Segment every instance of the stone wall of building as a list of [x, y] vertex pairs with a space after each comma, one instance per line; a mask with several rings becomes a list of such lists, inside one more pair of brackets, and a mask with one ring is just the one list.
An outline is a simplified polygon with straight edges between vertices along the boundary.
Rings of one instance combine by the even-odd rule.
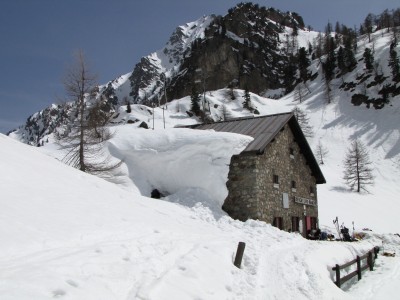
[[[298, 217], [303, 220], [305, 216], [318, 217], [316, 186], [316, 179], [311, 175], [311, 171], [288, 125], [286, 125], [276, 137], [274, 141], [269, 144], [264, 154], [260, 155], [245, 153], [232, 157], [227, 185], [229, 194], [224, 204], [223, 209], [234, 218], [239, 220], [258, 219], [272, 224], [275, 217], [281, 217], [283, 221], [283, 229], [288, 230], [292, 225], [292, 217]], [[303, 205], [295, 202], [295, 196], [307, 199], [313, 200], [316, 205]], [[288, 208], [284, 208], [283, 199], [284, 192], [288, 197]], [[273, 182], [274, 175], [279, 176], [279, 185]], [[291, 187], [293, 180], [295, 184], [295, 189]]]

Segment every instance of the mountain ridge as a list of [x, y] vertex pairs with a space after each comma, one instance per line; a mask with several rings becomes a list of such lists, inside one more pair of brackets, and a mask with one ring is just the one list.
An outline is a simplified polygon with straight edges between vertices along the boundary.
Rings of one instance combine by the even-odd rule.
[[[295, 13], [283, 13], [272, 8], [261, 8], [256, 4], [242, 3], [229, 10], [225, 16], [204, 16], [195, 21], [178, 27], [171, 36], [165, 47], [142, 58], [132, 71], [98, 87], [97, 98], [105, 97], [111, 110], [117, 111], [118, 107], [127, 103], [137, 103], [157, 106], [191, 94], [193, 87], [199, 92], [217, 90], [221, 88], [240, 89], [248, 88], [250, 92], [276, 99], [294, 91], [294, 98], [301, 103], [311, 92], [309, 87], [317, 77], [322, 78], [326, 77], [326, 66], [329, 54], [318, 53], [330, 40], [321, 41], [323, 33], [311, 31], [305, 28], [302, 18]], [[378, 109], [390, 104], [390, 100], [400, 94], [398, 83], [392, 79], [391, 71], [388, 65], [391, 51], [388, 46], [393, 43], [392, 35], [381, 30], [379, 34], [361, 34], [353, 46], [357, 60], [351, 71], [344, 72], [337, 66], [333, 67], [332, 80], [321, 90], [321, 96], [329, 98], [340, 90], [344, 90], [354, 105], [368, 105]], [[25, 125], [14, 131], [19, 140], [32, 145], [40, 146], [57, 127], [69, 122], [74, 102], [51, 106], [30, 116]], [[340, 33], [325, 34], [325, 36], [337, 41], [333, 50], [334, 55], [338, 56], [341, 49], [341, 44], [351, 33], [344, 25]], [[362, 50], [370, 47], [376, 57], [372, 70], [366, 69]], [[299, 71], [299, 53], [304, 48], [306, 63], [306, 72]], [[399, 45], [394, 46], [395, 51], [399, 52]]]

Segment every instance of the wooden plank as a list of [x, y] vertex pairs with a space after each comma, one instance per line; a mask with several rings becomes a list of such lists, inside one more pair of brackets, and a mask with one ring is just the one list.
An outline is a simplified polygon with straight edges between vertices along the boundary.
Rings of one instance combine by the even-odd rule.
[[341, 285], [340, 271], [340, 267], [337, 263], [336, 265], [336, 269], [335, 267], [336, 273], [336, 284], [340, 289]]
[[368, 264], [370, 268], [370, 271], [373, 271], [374, 264], [373, 257], [373, 253], [372, 249], [369, 253], [368, 251], [368, 259], [367, 257]]
[[369, 268], [369, 266], [367, 265], [365, 265], [359, 269], [362, 271], [363, 271]]
[[[374, 248], [363, 255], [362, 256], [358, 256], [353, 260], [341, 265], [336, 264], [331, 270], [336, 271], [336, 279], [335, 284], [340, 288], [342, 283], [343, 283], [358, 275], [358, 280], [362, 279], [361, 278], [361, 272], [369, 268], [371, 272], [372, 270], [373, 272], [373, 268], [375, 261], [375, 259], [379, 250], [379, 247], [374, 247]], [[354, 264], [357, 263], [357, 269], [341, 278], [340, 275], [340, 270], [348, 267]], [[364, 260], [362, 259], [367, 259], [367, 261], [365, 265], [361, 267], [361, 260]]]
[[357, 262], [357, 259], [353, 259], [353, 260], [346, 263], [340, 266], [340, 269], [343, 269], [352, 265]]
[[357, 269], [356, 271], [354, 271], [341, 278], [341, 283], [347, 282], [349, 280], [354, 277], [355, 277], [358, 273]]

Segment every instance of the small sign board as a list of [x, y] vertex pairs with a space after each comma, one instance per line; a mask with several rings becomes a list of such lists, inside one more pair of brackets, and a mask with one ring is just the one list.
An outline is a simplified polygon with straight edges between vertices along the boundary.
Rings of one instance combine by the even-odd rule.
[[303, 204], [305, 205], [316, 206], [316, 201], [312, 199], [309, 199], [295, 196], [294, 200], [296, 203]]
[[282, 196], [283, 204], [283, 208], [289, 208], [289, 195], [287, 193], [283, 193]]

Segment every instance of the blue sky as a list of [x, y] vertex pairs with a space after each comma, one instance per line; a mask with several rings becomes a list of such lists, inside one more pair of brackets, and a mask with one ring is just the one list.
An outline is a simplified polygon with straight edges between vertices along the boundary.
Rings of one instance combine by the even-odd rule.
[[[24, 123], [28, 116], [52, 103], [60, 103], [64, 98], [62, 79], [68, 66], [73, 60], [73, 53], [79, 49], [83, 50], [92, 69], [98, 76], [99, 85], [131, 70], [141, 57], [163, 47], [170, 35], [177, 26], [193, 21], [204, 15], [215, 14], [223, 15], [240, 1], [222, 0], [107, 0], [0, 0], [0, 132], [4, 133]], [[318, 0], [266, 0], [253, 2], [265, 6], [299, 13], [307, 25], [311, 25], [314, 29], [323, 30], [329, 20], [333, 24], [337, 21], [348, 26], [359, 25], [369, 12], [379, 14], [386, 8], [390, 9], [400, 7], [399, 0], [338, 0], [334, 1]]]

